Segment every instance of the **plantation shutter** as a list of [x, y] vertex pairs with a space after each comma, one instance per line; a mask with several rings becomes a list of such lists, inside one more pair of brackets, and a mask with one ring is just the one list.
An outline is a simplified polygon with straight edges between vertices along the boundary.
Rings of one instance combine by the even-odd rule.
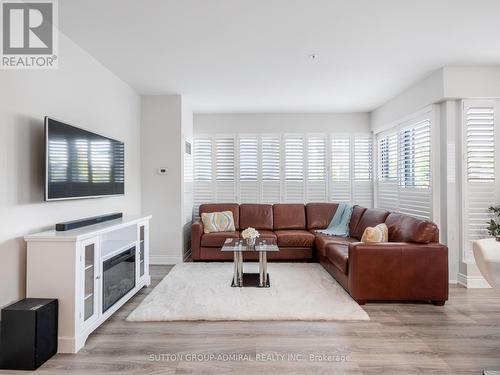
[[351, 167], [350, 162], [351, 158], [350, 137], [349, 135], [330, 135], [330, 182], [329, 186], [330, 194], [330, 200], [334, 202], [351, 202]]
[[393, 131], [380, 134], [377, 138], [378, 169], [377, 186], [377, 207], [383, 208], [387, 210], [395, 211], [399, 211], [398, 200], [398, 178], [397, 174], [398, 152], [398, 137], [397, 130], [393, 130]]
[[327, 200], [327, 186], [326, 151], [326, 143], [324, 135], [309, 135], [307, 139], [307, 180], [306, 191], [307, 193], [306, 202], [322, 202]]
[[213, 174], [213, 142], [211, 137], [195, 138], [193, 146], [194, 175], [194, 192], [193, 196], [194, 206], [194, 215], [195, 217], [199, 216], [199, 205], [205, 203], [215, 202], [215, 196]]
[[369, 133], [365, 135], [358, 135], [354, 136], [353, 149], [353, 170], [354, 172], [352, 188], [352, 203], [366, 207], [373, 207], [373, 197], [372, 166], [372, 137]]
[[378, 167], [377, 186], [377, 206], [388, 210], [401, 212], [421, 219], [432, 220], [433, 205], [431, 171], [431, 123], [430, 119], [431, 111], [401, 124], [397, 127], [386, 132], [380, 133], [377, 137]]
[[304, 171], [305, 167], [304, 156], [304, 137], [301, 135], [284, 135], [284, 202], [289, 203], [303, 203], [305, 196], [305, 180]]
[[261, 138], [261, 150], [262, 165], [261, 172], [262, 190], [261, 188], [262, 196], [261, 202], [270, 204], [281, 202], [281, 137], [278, 135], [263, 135]]
[[265, 203], [272, 204], [281, 202], [298, 203], [317, 201], [351, 202], [365, 206], [372, 206], [372, 138], [370, 134], [353, 135], [297, 134], [259, 134], [224, 135], [220, 134], [207, 136], [197, 135], [193, 146], [194, 176], [194, 194], [195, 214], [198, 215], [198, 206], [202, 203], [218, 202]]
[[239, 203], [260, 203], [259, 161], [259, 141], [257, 136], [239, 136]]
[[495, 149], [495, 144], [500, 144], [494, 140], [499, 139], [498, 110], [498, 104], [493, 101], [464, 101], [464, 143], [464, 202], [464, 251], [466, 260], [472, 259], [472, 241], [489, 236], [486, 231], [487, 223], [491, 217], [487, 210], [491, 206], [499, 202], [499, 188], [494, 185], [497, 183], [499, 166], [494, 161], [498, 159], [499, 151]]
[[399, 190], [399, 211], [421, 219], [428, 220], [432, 219], [432, 212], [433, 206], [431, 184], [431, 125], [429, 117], [420, 120], [414, 121], [402, 126], [399, 135], [399, 156], [398, 160]]
[[235, 140], [234, 136], [217, 136], [215, 142], [215, 189], [216, 201], [219, 203], [231, 203], [236, 201], [235, 161]]

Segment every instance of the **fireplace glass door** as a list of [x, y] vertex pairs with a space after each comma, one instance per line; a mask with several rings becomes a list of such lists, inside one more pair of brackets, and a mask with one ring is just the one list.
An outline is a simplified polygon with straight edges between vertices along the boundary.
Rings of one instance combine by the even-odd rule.
[[135, 279], [136, 271], [136, 249], [135, 246], [103, 262], [103, 313], [111, 307], [131, 290], [135, 287], [136, 283]]

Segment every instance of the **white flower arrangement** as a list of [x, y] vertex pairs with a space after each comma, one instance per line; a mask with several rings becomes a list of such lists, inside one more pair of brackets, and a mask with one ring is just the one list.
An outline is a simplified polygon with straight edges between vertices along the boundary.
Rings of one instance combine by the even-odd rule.
[[242, 231], [241, 235], [243, 239], [255, 239], [259, 237], [260, 235], [258, 231], [254, 228], [250, 227]]

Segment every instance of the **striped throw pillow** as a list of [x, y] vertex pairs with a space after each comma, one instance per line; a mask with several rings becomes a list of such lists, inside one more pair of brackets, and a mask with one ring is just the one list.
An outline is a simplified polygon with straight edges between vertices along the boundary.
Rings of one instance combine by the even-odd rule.
[[231, 211], [223, 211], [225, 212], [202, 213], [201, 216], [204, 228], [204, 233], [224, 232], [228, 232], [235, 231], [234, 217]]
[[361, 242], [367, 243], [371, 243], [388, 242], [388, 229], [385, 223], [381, 223], [374, 227], [368, 227], [365, 229], [361, 239]]

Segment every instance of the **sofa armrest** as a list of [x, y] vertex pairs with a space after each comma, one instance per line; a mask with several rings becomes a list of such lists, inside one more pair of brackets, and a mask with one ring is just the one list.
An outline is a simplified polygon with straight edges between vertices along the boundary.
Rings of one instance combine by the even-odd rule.
[[348, 282], [350, 294], [357, 300], [421, 300], [444, 301], [448, 299], [448, 248], [444, 245], [438, 243], [424, 244], [390, 242], [386, 243], [363, 243], [357, 242], [349, 245], [349, 261]]
[[192, 224], [191, 237], [191, 254], [193, 260], [199, 260], [200, 258], [201, 237], [202, 237], [204, 231], [202, 222], [198, 219], [199, 220], [195, 220]]

